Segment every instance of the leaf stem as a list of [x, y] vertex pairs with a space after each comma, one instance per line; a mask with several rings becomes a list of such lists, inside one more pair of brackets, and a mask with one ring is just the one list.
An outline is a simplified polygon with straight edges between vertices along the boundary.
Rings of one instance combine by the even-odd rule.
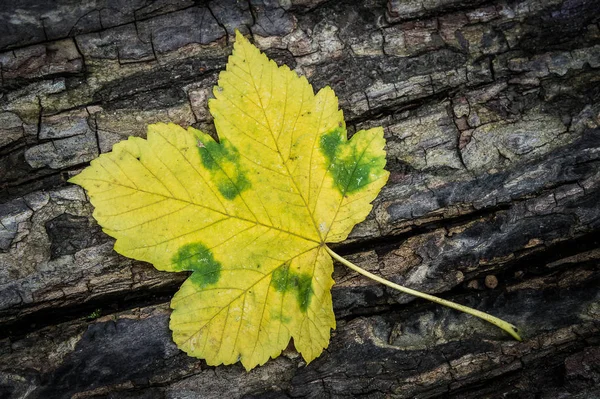
[[521, 337], [519, 336], [517, 327], [503, 320], [472, 308], [465, 306], [443, 299], [415, 290], [396, 284], [369, 272], [350, 262], [331, 250], [327, 245], [325, 247], [328, 253], [336, 260], [353, 270], [371, 279], [402, 292], [411, 295], [431, 301], [435, 303], [455, 309], [482, 319], [500, 328], [505, 331], [517, 340], [522, 341]]

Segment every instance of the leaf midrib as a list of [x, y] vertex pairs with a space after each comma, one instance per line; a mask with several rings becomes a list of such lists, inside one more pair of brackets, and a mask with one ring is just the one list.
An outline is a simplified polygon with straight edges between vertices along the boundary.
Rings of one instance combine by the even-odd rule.
[[[260, 283], [267, 278], [272, 278], [273, 272], [284, 265], [275, 268], [268, 273], [266, 273], [260, 278], [245, 289], [238, 289], [243, 292], [231, 299], [227, 305], [222, 307], [218, 307], [219, 311], [214, 314], [211, 318], [203, 321], [205, 323], [200, 327], [198, 328], [197, 332], [193, 334], [182, 343], [186, 343], [191, 340], [191, 338], [197, 334], [212, 322], [220, 313], [229, 308], [231, 304], [243, 296], [247, 295], [248, 291]], [[321, 251], [323, 247], [312, 247], [294, 256], [289, 259], [293, 259], [303, 255], [314, 250]], [[217, 289], [226, 289], [220, 287]], [[173, 302], [171, 302], [171, 306], [173, 306]]]
[[[319, 229], [313, 213], [303, 193], [298, 186], [298, 185], [290, 171], [287, 162], [283, 160], [283, 155], [278, 142], [278, 137], [276, 138], [269, 119], [267, 115], [265, 106], [263, 105], [261, 96], [251, 71], [248, 71], [249, 75], [260, 105], [259, 107], [267, 124], [267, 129], [271, 136], [276, 148], [276, 152], [287, 173], [288, 178], [292, 183], [297, 193], [302, 200], [315, 230], [320, 238], [319, 243], [324, 244], [325, 242]], [[245, 47], [244, 48], [244, 59], [248, 59]], [[270, 91], [272, 94], [272, 78], [270, 79], [271, 85]], [[261, 77], [264, 70], [264, 65], [261, 71]], [[286, 94], [286, 102], [288, 97]], [[310, 241], [314, 241], [311, 238]], [[286, 79], [286, 84], [288, 83]], [[247, 114], [247, 112], [243, 111]]]
[[126, 185], [121, 183], [99, 179], [89, 178], [85, 180], [96, 181], [127, 188], [132, 190], [162, 197], [168, 200], [178, 201], [184, 203], [206, 209], [224, 216], [240, 220], [257, 225], [275, 230], [312, 242], [319, 244], [323, 244], [322, 240], [316, 240], [288, 230], [286, 230], [276, 226], [266, 224], [259, 221], [246, 218], [236, 215], [232, 215], [195, 202], [175, 197], [171, 197], [166, 195]]

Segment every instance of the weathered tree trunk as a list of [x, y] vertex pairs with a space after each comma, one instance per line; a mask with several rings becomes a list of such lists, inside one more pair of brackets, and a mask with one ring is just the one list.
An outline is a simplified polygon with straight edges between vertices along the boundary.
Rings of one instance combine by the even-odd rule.
[[[458, 0], [282, 1], [101, 0], [85, 2], [33, 0], [0, 4], [0, 188], [0, 397], [17, 398], [373, 397], [458, 397], [462, 398], [600, 396], [600, 26], [599, 0]], [[146, 124], [163, 120], [214, 131], [206, 102], [229, 53], [235, 27], [245, 33], [271, 57], [307, 76], [317, 89], [329, 84], [339, 97], [350, 131], [378, 125], [385, 126], [390, 177], [367, 221], [356, 227], [348, 241], [334, 248], [358, 264], [393, 281], [489, 312], [519, 325], [525, 340], [520, 343], [480, 320], [399, 294], [335, 265], [333, 297], [338, 326], [324, 355], [306, 366], [291, 346], [282, 356], [248, 373], [239, 365], [212, 367], [179, 351], [170, 339], [168, 301], [187, 275], [157, 272], [153, 266], [121, 257], [112, 250], [113, 242], [91, 218], [92, 209], [82, 189], [65, 182], [98, 155], [129, 135], [144, 136]]]

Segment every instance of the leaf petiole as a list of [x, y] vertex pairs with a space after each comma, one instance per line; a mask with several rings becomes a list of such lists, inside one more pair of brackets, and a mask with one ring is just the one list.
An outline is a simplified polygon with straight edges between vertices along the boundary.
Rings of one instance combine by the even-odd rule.
[[422, 298], [444, 306], [458, 310], [482, 319], [490, 323], [495, 325], [505, 331], [517, 340], [522, 341], [521, 337], [519, 336], [517, 327], [503, 320], [472, 308], [465, 306], [402, 286], [389, 281], [383, 278], [369, 272], [350, 262], [331, 250], [328, 246], [324, 247], [333, 258], [356, 272], [385, 285], [392, 288], [407, 294]]

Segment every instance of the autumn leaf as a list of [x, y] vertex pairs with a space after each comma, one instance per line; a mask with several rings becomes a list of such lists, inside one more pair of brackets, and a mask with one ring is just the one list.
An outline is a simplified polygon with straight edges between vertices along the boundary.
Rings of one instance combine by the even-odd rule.
[[348, 141], [343, 116], [333, 92], [328, 86], [315, 95], [310, 84], [287, 67], [278, 67], [238, 33], [233, 53], [209, 104], [219, 137], [219, 143], [199, 130], [161, 123], [149, 126], [147, 140], [133, 137], [115, 145], [112, 152], [101, 156], [71, 181], [85, 187], [95, 208], [94, 216], [107, 234], [116, 238], [115, 250], [126, 256], [151, 263], [159, 270], [193, 272], [172, 300], [171, 326], [175, 343], [190, 355], [203, 358], [211, 365], [236, 363], [239, 359], [248, 370], [279, 355], [293, 337], [296, 348], [309, 363], [327, 347], [335, 319], [331, 304], [332, 262], [324, 244], [343, 241], [356, 223], [364, 220], [371, 208], [370, 204], [386, 181], [383, 129], [379, 128], [358, 132]]
[[248, 370], [278, 356], [292, 338], [296, 348], [307, 362], [313, 361], [326, 348], [335, 322], [330, 291], [332, 284], [332, 256], [363, 274], [368, 274], [332, 252], [325, 244], [344, 241], [356, 223], [362, 222], [371, 210], [371, 203], [388, 179], [382, 127], [359, 131], [348, 141], [344, 120], [333, 91], [327, 86], [315, 94], [309, 82], [285, 66], [279, 67], [252, 45], [238, 31], [233, 52], [209, 103], [219, 138], [218, 142], [199, 130], [161, 123], [148, 126], [147, 139], [132, 137], [115, 145], [112, 152], [102, 155], [71, 181], [86, 189], [95, 208], [94, 216], [105, 232], [116, 239], [115, 250], [128, 257], [152, 263], [159, 270], [193, 272], [173, 298], [170, 326], [176, 344], [189, 355], [205, 359], [209, 365], [230, 364], [240, 361]]

